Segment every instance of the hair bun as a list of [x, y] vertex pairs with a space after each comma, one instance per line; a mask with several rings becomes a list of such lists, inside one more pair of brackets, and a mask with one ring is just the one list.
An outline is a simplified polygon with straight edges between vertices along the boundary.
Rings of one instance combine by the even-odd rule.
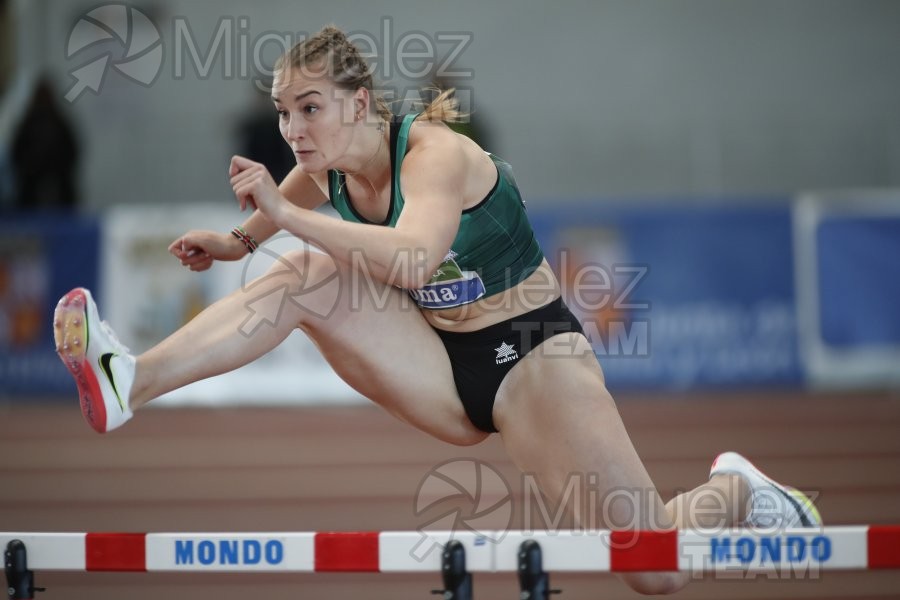
[[333, 24], [328, 24], [319, 33], [319, 35], [323, 35], [329, 39], [332, 42], [336, 44], [342, 44], [348, 42], [344, 32]]

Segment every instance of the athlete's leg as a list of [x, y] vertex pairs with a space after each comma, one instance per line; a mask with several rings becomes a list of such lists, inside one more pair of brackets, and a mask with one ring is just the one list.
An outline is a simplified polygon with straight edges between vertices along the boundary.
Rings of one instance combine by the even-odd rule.
[[[663, 530], [699, 524], [690, 517], [691, 502], [677, 502], [668, 510], [634, 448], [605, 384], [603, 374], [585, 337], [572, 333], [553, 337], [527, 355], [509, 373], [498, 392], [493, 415], [509, 455], [524, 472], [535, 476], [542, 492], [551, 503], [568, 505], [579, 527], [594, 529], [606, 528]], [[716, 492], [701, 506], [708, 514], [711, 502], [719, 502], [720, 525], [731, 525], [741, 518], [737, 506], [747, 499], [734, 497], [747, 492], [742, 486], [732, 486], [731, 477], [715, 478], [707, 487]], [[681, 588], [689, 581], [687, 573], [635, 573], [623, 577], [630, 586], [643, 593], [669, 593]], [[599, 500], [593, 504], [575, 502], [571, 492], [585, 489], [572, 484], [571, 477], [580, 478], [581, 485], [591, 485], [589, 498]]]
[[[276, 347], [298, 326], [309, 335], [338, 374], [357, 391], [384, 407], [390, 413], [438, 438], [456, 444], [475, 444], [488, 436], [470, 424], [456, 392], [449, 360], [439, 338], [402, 291], [374, 281], [347, 266], [337, 264], [325, 255], [297, 251], [286, 254], [259, 279], [214, 304], [160, 344], [138, 357], [130, 404], [134, 409], [154, 398], [195, 381], [232, 370], [250, 362]], [[259, 315], [270, 317], [264, 322]]]
[[718, 529], [731, 526], [743, 522], [748, 513], [750, 496], [750, 491], [745, 480], [737, 475], [715, 475], [707, 482], [674, 497], [666, 503], [666, 508], [679, 529]]

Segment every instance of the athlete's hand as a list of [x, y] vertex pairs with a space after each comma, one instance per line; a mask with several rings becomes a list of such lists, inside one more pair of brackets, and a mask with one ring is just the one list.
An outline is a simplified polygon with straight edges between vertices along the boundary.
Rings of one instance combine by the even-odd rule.
[[247, 254], [247, 249], [242, 242], [229, 233], [199, 230], [191, 230], [174, 241], [168, 248], [169, 252], [181, 261], [182, 265], [193, 271], [203, 271], [210, 268], [214, 260], [231, 261], [238, 260]]
[[234, 156], [231, 161], [229, 171], [231, 185], [238, 200], [242, 211], [249, 207], [253, 209], [258, 209], [271, 221], [277, 224], [282, 211], [288, 203], [279, 190], [277, 185], [264, 165], [240, 156]]

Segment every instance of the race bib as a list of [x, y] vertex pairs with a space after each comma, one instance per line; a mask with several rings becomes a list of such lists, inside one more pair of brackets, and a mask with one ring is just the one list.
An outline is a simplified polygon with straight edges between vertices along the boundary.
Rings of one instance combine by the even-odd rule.
[[479, 275], [475, 272], [461, 270], [454, 258], [458, 255], [451, 250], [437, 269], [428, 283], [419, 289], [407, 291], [413, 299], [421, 308], [435, 309], [451, 308], [474, 302], [485, 295], [485, 287]]

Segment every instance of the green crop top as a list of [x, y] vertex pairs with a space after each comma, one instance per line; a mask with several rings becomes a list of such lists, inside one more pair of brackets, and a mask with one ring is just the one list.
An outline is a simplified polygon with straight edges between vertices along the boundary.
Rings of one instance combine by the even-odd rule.
[[[494, 187], [480, 203], [463, 211], [457, 234], [446, 257], [427, 284], [416, 290], [407, 290], [419, 307], [430, 309], [442, 309], [463, 305], [499, 293], [516, 285], [533, 273], [542, 262], [544, 257], [525, 213], [525, 207], [509, 164], [495, 155], [488, 153], [497, 168], [498, 177]], [[407, 150], [409, 130], [417, 115], [411, 114], [404, 117], [395, 117], [391, 124], [390, 140], [391, 162], [393, 172], [390, 207], [385, 221], [376, 224], [391, 227], [395, 226], [404, 205], [400, 182], [401, 165]], [[344, 220], [371, 224], [355, 210], [346, 192], [345, 180], [343, 172], [330, 170], [329, 175], [329, 195], [331, 203]]]

